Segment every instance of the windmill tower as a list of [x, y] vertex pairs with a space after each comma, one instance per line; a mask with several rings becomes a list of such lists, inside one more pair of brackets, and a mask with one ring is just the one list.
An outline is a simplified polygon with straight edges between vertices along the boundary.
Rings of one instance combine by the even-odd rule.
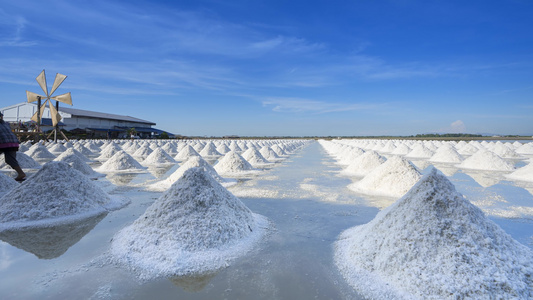
[[[49, 108], [54, 129], [47, 138], [54, 132], [54, 141], [57, 141], [57, 134], [58, 132], [68, 141], [67, 137], [59, 130], [58, 125], [59, 122], [62, 118], [58, 112], [59, 108], [59, 101], [71, 105], [72, 105], [71, 92], [52, 97], [53, 94], [67, 77], [66, 75], [57, 73], [50, 93], [48, 93], [45, 71], [44, 69], [36, 78], [36, 80], [46, 95], [44, 96], [28, 91], [26, 91], [28, 103], [38, 101], [38, 111], [30, 118], [37, 123], [37, 131], [40, 135], [40, 127], [47, 101], [49, 104]], [[56, 100], [55, 108], [51, 100]], [[40, 102], [44, 99], [43, 103]]]

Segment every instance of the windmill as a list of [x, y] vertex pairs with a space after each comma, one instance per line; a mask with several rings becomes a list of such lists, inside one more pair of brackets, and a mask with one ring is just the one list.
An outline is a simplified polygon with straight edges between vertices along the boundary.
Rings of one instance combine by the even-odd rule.
[[[57, 141], [57, 132], [60, 132], [63, 137], [68, 140], [64, 134], [59, 130], [58, 125], [59, 122], [62, 118], [59, 113], [59, 101], [71, 105], [72, 105], [72, 100], [70, 92], [53, 97], [52, 95], [67, 77], [66, 75], [57, 73], [50, 93], [48, 91], [46, 79], [45, 70], [44, 70], [35, 78], [44, 92], [45, 96], [28, 91], [26, 91], [28, 103], [38, 101], [38, 111], [30, 118], [37, 123], [37, 131], [40, 132], [40, 127], [47, 101], [49, 104], [49, 108], [53, 127], [54, 141]], [[55, 108], [51, 100], [56, 100]], [[41, 99], [45, 99], [43, 103], [41, 105]], [[50, 134], [47, 138], [52, 134]]]

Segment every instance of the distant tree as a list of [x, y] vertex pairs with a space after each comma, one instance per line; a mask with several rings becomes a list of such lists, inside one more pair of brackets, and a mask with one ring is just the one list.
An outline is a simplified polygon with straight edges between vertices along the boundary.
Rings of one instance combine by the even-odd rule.
[[161, 139], [169, 139], [169, 136], [167, 132], [162, 132], [159, 137]]

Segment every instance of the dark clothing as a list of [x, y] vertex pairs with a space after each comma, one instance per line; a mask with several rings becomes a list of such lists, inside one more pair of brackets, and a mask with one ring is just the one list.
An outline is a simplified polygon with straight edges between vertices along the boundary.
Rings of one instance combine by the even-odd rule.
[[0, 148], [0, 153], [4, 153], [5, 161], [6, 163], [14, 169], [19, 166], [18, 162], [16, 158], [16, 153], [18, 150], [18, 148]]
[[7, 144], [11, 146], [13, 145], [11, 144], [19, 144], [19, 141], [16, 136], [12, 131], [10, 125], [6, 122], [2, 120], [0, 120], [0, 146], [1, 148], [1, 144]]

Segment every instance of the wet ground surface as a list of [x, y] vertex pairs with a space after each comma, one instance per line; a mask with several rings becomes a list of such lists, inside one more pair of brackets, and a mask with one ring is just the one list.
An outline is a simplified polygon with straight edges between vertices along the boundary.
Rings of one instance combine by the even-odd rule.
[[[269, 218], [273, 225], [267, 237], [249, 253], [233, 262], [226, 268], [215, 273], [196, 277], [180, 277], [142, 281], [133, 273], [110, 262], [108, 252], [113, 235], [119, 230], [134, 221], [161, 193], [145, 191], [142, 185], [146, 182], [169, 175], [177, 167], [156, 169], [144, 174], [114, 175], [97, 181], [109, 193], [130, 197], [131, 205], [96, 219], [85, 220], [68, 228], [58, 228], [20, 233], [6, 233], [0, 237], [0, 299], [360, 299], [355, 290], [345, 282], [333, 263], [333, 243], [343, 230], [370, 221], [380, 209], [393, 203], [395, 199], [355, 194], [346, 187], [354, 178], [337, 176], [341, 169], [318, 143], [313, 143], [296, 154], [266, 170], [258, 176], [241, 179], [239, 183], [229, 189], [253, 211]], [[445, 173], [464, 196], [481, 208], [508, 233], [523, 244], [533, 248], [533, 187], [502, 180], [501, 174], [486, 173], [470, 174], [452, 168]], [[426, 173], [428, 166], [419, 161], [419, 167]]]

